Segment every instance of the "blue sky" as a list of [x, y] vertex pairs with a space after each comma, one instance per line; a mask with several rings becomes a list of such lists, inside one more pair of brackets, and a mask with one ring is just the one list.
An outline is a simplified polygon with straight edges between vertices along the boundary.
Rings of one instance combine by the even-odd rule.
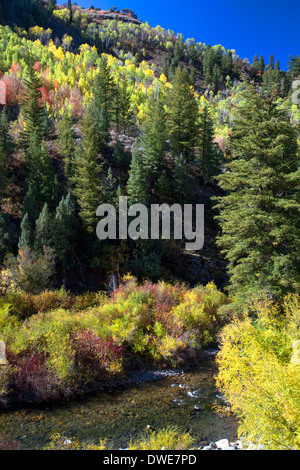
[[[153, 0], [145, 2], [137, 0], [77, 0], [78, 5], [85, 7], [95, 6], [105, 9], [115, 6], [120, 9], [129, 8], [135, 11], [140, 19], [149, 23], [153, 28], [157, 25], [184, 34], [185, 38], [193, 38], [197, 41], [212, 45], [221, 44], [228, 49], [234, 49], [241, 58], [248, 58], [251, 62], [255, 54], [263, 54], [266, 64], [271, 54], [280, 61], [281, 68], [285, 70], [289, 56], [300, 55], [300, 4], [299, 0], [252, 0], [248, 1], [242, 0], [207, 0], [203, 1], [188, 0], [182, 1], [172, 0]], [[64, 3], [59, 0], [58, 3]]]

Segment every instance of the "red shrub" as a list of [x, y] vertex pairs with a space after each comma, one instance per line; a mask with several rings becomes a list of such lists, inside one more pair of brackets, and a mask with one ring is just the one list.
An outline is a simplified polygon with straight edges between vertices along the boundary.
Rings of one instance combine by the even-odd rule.
[[45, 362], [45, 358], [42, 354], [23, 352], [19, 355], [12, 354], [8, 348], [7, 357], [11, 367], [11, 388], [16, 400], [20, 402], [39, 403], [48, 401], [50, 399], [57, 398], [59, 395], [59, 383], [55, 374], [48, 369]]
[[74, 332], [71, 337], [71, 341], [72, 347], [75, 353], [74, 358], [76, 366], [79, 369], [84, 373], [92, 374], [94, 378], [103, 377], [109, 374], [108, 369], [112, 363], [122, 360], [123, 356], [123, 348], [115, 343], [111, 338], [104, 340], [96, 336], [93, 331], [86, 329]]

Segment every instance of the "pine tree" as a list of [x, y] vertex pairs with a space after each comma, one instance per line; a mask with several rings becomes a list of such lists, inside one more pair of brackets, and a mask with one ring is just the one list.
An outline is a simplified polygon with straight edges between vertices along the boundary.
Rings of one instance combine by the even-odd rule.
[[44, 250], [44, 247], [53, 247], [54, 241], [54, 226], [53, 217], [48, 208], [47, 202], [45, 203], [43, 208], [36, 222], [36, 226], [34, 244], [34, 248], [37, 253], [42, 254]]
[[125, 133], [130, 132], [133, 125], [133, 114], [131, 108], [131, 95], [128, 88], [128, 83], [125, 77], [122, 77], [118, 82], [115, 92], [114, 102], [113, 109], [113, 115], [112, 120], [115, 122], [117, 131]]
[[54, 240], [54, 248], [58, 259], [61, 263], [65, 273], [65, 270], [71, 267], [72, 263], [72, 259], [76, 244], [76, 233], [77, 223], [75, 207], [75, 203], [70, 192], [65, 196], [63, 196], [56, 210], [54, 222], [55, 237]]
[[133, 152], [131, 165], [129, 173], [129, 178], [127, 184], [127, 192], [130, 204], [138, 203], [147, 204], [148, 200], [148, 182], [147, 175], [145, 171], [144, 166], [143, 159], [139, 151], [135, 148]]
[[105, 183], [105, 194], [104, 199], [105, 203], [114, 204], [116, 199], [117, 187], [117, 182], [113, 175], [113, 173], [111, 167], [109, 167], [109, 168]]
[[265, 71], [265, 64], [264, 59], [262, 55], [260, 55], [258, 62], [258, 68], [259, 72], [262, 77]]
[[29, 138], [28, 146], [25, 153], [25, 160], [28, 173], [28, 177], [27, 179], [32, 193], [36, 199], [36, 205], [40, 210], [47, 201], [49, 207], [54, 207], [57, 199], [58, 186], [51, 159], [49, 156], [47, 149], [44, 143], [41, 143], [38, 133], [34, 131], [30, 139]]
[[162, 167], [164, 160], [166, 148], [166, 139], [167, 141], [165, 118], [166, 116], [163, 101], [152, 95], [149, 101], [147, 115], [142, 127], [142, 134], [140, 140], [143, 151], [143, 156], [145, 167], [150, 173], [155, 175], [159, 173]]
[[296, 130], [291, 123], [288, 114], [283, 108], [276, 95], [272, 96], [258, 94], [253, 85], [248, 84], [234, 113], [234, 127], [226, 152], [228, 158], [227, 171], [218, 177], [220, 186], [226, 193], [225, 197], [218, 198], [219, 219], [222, 231], [218, 241], [229, 263], [230, 289], [234, 294], [245, 295], [250, 291], [255, 292], [264, 291], [276, 297], [299, 288], [299, 261], [300, 257], [299, 194], [299, 156]]
[[40, 141], [46, 136], [48, 131], [47, 127], [47, 117], [44, 105], [41, 102], [41, 90], [40, 92], [41, 83], [36, 71], [30, 63], [27, 69], [27, 76], [24, 80], [25, 89], [21, 101], [21, 110], [23, 117], [23, 128], [21, 134], [21, 141], [25, 149], [29, 146], [29, 141], [33, 133], [37, 135]]
[[33, 236], [32, 225], [30, 221], [29, 217], [27, 213], [26, 212], [22, 219], [21, 226], [21, 234], [19, 239], [18, 248], [20, 252], [26, 248], [31, 248], [33, 244]]
[[226, 76], [231, 76], [233, 68], [233, 57], [232, 52], [231, 50], [227, 50], [226, 56], [224, 60], [223, 61], [222, 73]]
[[105, 142], [105, 143], [109, 142], [110, 138], [108, 130], [111, 123], [113, 119], [116, 96], [116, 86], [113, 78], [111, 75], [109, 65], [106, 57], [102, 57], [99, 66], [97, 67], [98, 72], [95, 78], [93, 90], [93, 104], [95, 112], [102, 112], [102, 132], [104, 132], [102, 138]]
[[58, 124], [58, 142], [60, 149], [60, 154], [62, 155], [64, 163], [64, 173], [67, 180], [71, 179], [72, 173], [72, 162], [74, 158], [75, 152], [75, 133], [73, 128], [73, 124], [71, 116], [65, 111], [62, 118]]
[[256, 53], [253, 59], [252, 66], [253, 75], [256, 76], [259, 71], [258, 59], [258, 55], [257, 57]]
[[172, 87], [167, 98], [167, 105], [168, 127], [170, 135], [170, 142], [173, 153], [178, 156], [182, 153], [183, 157], [189, 162], [192, 161], [198, 133], [197, 125], [198, 111], [198, 106], [193, 92], [190, 85], [188, 70], [178, 67], [172, 82]]
[[183, 204], [190, 202], [191, 192], [190, 167], [191, 166], [187, 163], [182, 154], [175, 158], [175, 162], [173, 172], [173, 195], [174, 195], [173, 199], [177, 203]]
[[200, 129], [199, 150], [199, 155], [198, 157], [202, 175], [206, 181], [210, 181], [212, 177], [216, 176], [220, 171], [220, 154], [216, 150], [214, 143], [214, 126], [209, 107], [207, 103], [205, 103], [200, 113], [199, 124]]
[[215, 64], [213, 69], [212, 76], [212, 82], [214, 86], [214, 90], [215, 94], [219, 91], [221, 83], [221, 74], [220, 67], [216, 64]]
[[112, 154], [113, 165], [117, 168], [128, 169], [131, 161], [131, 157], [129, 152], [126, 152], [125, 148], [122, 142], [118, 141], [117, 141], [113, 149], [113, 156]]
[[274, 70], [274, 55], [271, 55], [269, 60], [268, 69], [269, 70]]
[[69, 22], [72, 23], [73, 19], [73, 15], [72, 4], [71, 0], [68, 0], [68, 4], [69, 16]]
[[74, 195], [76, 196], [79, 207], [79, 214], [87, 231], [91, 233], [94, 231], [97, 221], [96, 214], [96, 210], [102, 200], [103, 195], [102, 178], [102, 164], [99, 163], [99, 137], [97, 133], [98, 123], [94, 113], [93, 107], [89, 106], [86, 111], [82, 119], [81, 128], [82, 140], [77, 149], [74, 161], [74, 174], [71, 179], [74, 184]]
[[171, 183], [165, 170], [163, 170], [160, 175], [157, 181], [156, 188], [157, 195], [161, 201], [166, 203], [170, 200], [171, 188]]

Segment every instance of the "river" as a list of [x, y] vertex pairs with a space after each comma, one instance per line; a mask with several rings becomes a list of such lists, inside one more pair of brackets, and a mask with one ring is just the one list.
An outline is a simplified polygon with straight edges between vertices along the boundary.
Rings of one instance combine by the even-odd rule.
[[101, 439], [107, 439], [110, 447], [114, 449], [127, 448], [131, 438], [136, 439], [150, 425], [156, 429], [160, 429], [168, 426], [176, 426], [181, 430], [190, 432], [198, 445], [204, 441], [210, 442], [225, 438], [234, 441], [237, 437], [237, 423], [234, 416], [216, 412], [215, 405], [225, 405], [216, 387], [214, 378], [217, 370], [213, 356], [198, 361], [197, 365], [187, 371], [177, 371], [158, 380], [131, 385], [122, 390], [111, 390], [73, 401], [66, 404], [34, 407], [10, 410], [1, 410], [0, 415], [0, 433], [20, 442], [22, 449], [41, 449], [48, 443], [51, 436], [55, 433], [59, 433], [69, 438], [77, 438], [80, 442], [91, 443], [96, 443]]

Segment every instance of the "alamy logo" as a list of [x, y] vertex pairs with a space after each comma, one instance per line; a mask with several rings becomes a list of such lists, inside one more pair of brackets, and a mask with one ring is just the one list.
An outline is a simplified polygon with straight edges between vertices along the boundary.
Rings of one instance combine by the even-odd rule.
[[292, 89], [294, 90], [291, 97], [293, 103], [297, 105], [299, 105], [300, 103], [300, 80], [295, 80], [292, 85]]
[[170, 206], [166, 204], [152, 204], [150, 210], [144, 204], [134, 204], [128, 207], [127, 197], [122, 195], [119, 199], [119, 206], [118, 215], [114, 206], [110, 204], [103, 204], [98, 207], [96, 214], [99, 217], [105, 217], [98, 223], [96, 231], [98, 238], [102, 240], [108, 239], [113, 240], [130, 238], [134, 240], [142, 239], [145, 240], [157, 240], [161, 237], [163, 239], [171, 239], [171, 231], [173, 234], [173, 238], [177, 240], [188, 240], [185, 246], [187, 250], [201, 250], [204, 244], [204, 204], [197, 204], [195, 207], [191, 204], [184, 204], [183, 207], [179, 204], [174, 204]]

